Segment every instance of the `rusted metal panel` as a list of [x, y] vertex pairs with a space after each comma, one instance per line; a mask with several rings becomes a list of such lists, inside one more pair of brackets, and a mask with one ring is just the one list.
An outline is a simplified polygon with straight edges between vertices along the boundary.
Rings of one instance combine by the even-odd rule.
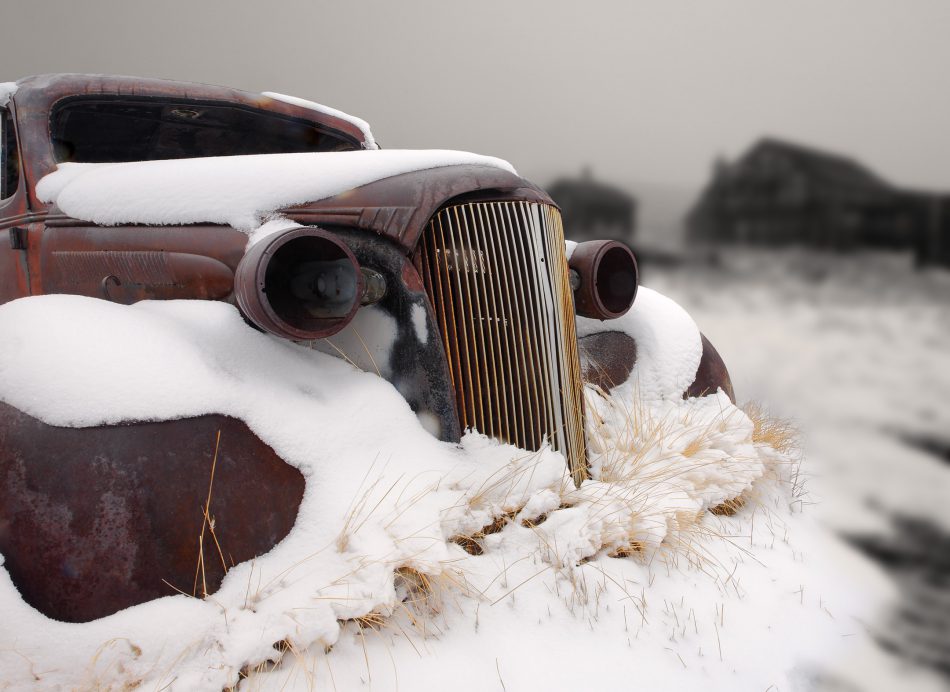
[[225, 226], [139, 227], [97, 227], [83, 224], [50, 226], [37, 233], [29, 252], [35, 259], [37, 279], [33, 293], [67, 293], [103, 298], [126, 304], [145, 299], [191, 298], [196, 299], [227, 299], [232, 293], [234, 271], [243, 255], [247, 240], [245, 234]]
[[12, 227], [5, 230], [0, 231], [0, 304], [4, 303], [29, 294], [29, 273], [25, 246], [28, 239], [27, 227]]
[[[6, 404], [0, 402], [0, 549], [7, 569], [25, 601], [49, 617], [73, 623], [95, 619], [139, 603], [180, 591], [193, 595], [217, 590], [227, 567], [265, 553], [291, 531], [306, 485], [299, 471], [290, 466], [236, 418], [214, 415], [178, 420], [76, 429], [50, 426]], [[205, 506], [214, 522], [213, 536], [205, 516]]]
[[233, 287], [233, 273], [227, 266], [212, 258], [193, 254], [159, 251], [58, 251], [52, 253], [44, 280], [46, 292], [75, 294], [101, 298], [125, 304], [152, 299], [203, 299], [220, 300], [230, 295]]
[[435, 213], [450, 202], [505, 201], [525, 201], [553, 205], [553, 201], [545, 192], [524, 179], [503, 170], [488, 166], [462, 165], [417, 171], [393, 176], [353, 189], [335, 197], [282, 209], [281, 213], [301, 223], [340, 223], [343, 217], [357, 227], [393, 238], [408, 252], [414, 250], [422, 233]]
[[578, 339], [583, 378], [585, 382], [596, 386], [609, 393], [613, 388], [627, 381], [637, 360], [637, 348], [636, 341], [625, 333], [617, 331], [607, 331], [586, 336]]

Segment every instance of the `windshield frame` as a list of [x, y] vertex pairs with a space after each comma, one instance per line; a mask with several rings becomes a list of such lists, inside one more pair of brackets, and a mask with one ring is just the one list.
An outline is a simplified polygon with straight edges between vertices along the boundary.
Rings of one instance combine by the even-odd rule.
[[[288, 153], [292, 151], [335, 151], [358, 150], [362, 148], [362, 143], [346, 132], [330, 127], [316, 119], [292, 115], [267, 108], [229, 100], [192, 98], [170, 94], [166, 95], [81, 94], [64, 97], [50, 105], [48, 121], [49, 140], [55, 164], [72, 161], [83, 162], [120, 162], [185, 158], [201, 158], [247, 154]], [[61, 134], [65, 128], [59, 121], [71, 106], [82, 104], [127, 104], [131, 106], [164, 106], [155, 130], [165, 125], [170, 129], [188, 130], [187, 116], [177, 120], [169, 120], [165, 113], [184, 112], [189, 111], [201, 114], [202, 110], [214, 109], [220, 113], [228, 111], [252, 116], [258, 116], [273, 123], [283, 121], [293, 128], [311, 130], [321, 143], [311, 148], [270, 150], [263, 146], [260, 151], [236, 151], [232, 153], [226, 149], [196, 155], [166, 156], [148, 156], [108, 157], [108, 161], [97, 157], [72, 158], [63, 155], [63, 149], [57, 150], [57, 134]], [[195, 133], [212, 129], [224, 131], [227, 127], [205, 126], [196, 122]], [[111, 117], [121, 117], [121, 113], [105, 114]], [[323, 146], [325, 139], [328, 146]]]

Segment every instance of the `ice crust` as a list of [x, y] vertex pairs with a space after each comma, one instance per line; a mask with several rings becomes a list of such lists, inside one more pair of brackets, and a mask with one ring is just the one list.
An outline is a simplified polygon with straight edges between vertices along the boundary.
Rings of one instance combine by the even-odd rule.
[[360, 151], [250, 155], [105, 164], [64, 163], [37, 183], [36, 191], [41, 201], [56, 203], [65, 214], [101, 225], [219, 223], [250, 233], [272, 218], [276, 210], [304, 202], [317, 201], [384, 178], [414, 171], [457, 165], [486, 166], [517, 173], [510, 164], [497, 158], [464, 152], [443, 150], [364, 150]]
[[[205, 601], [176, 594], [82, 625], [53, 622], [26, 605], [0, 568], [0, 669], [13, 689], [141, 685], [143, 689], [218, 690], [238, 682], [240, 670], [280, 657], [273, 644], [285, 640], [299, 656], [280, 669], [255, 676], [252, 686], [351, 689], [372, 680], [374, 689], [419, 688], [450, 676], [459, 690], [482, 690], [503, 680], [509, 689], [624, 688], [633, 680], [644, 689], [798, 689], [814, 666], [839, 666], [871, 644], [854, 617], [867, 618], [893, 595], [888, 587], [799, 514], [790, 491], [794, 458], [752, 440], [752, 422], [721, 393], [682, 401], [682, 380], [696, 363], [697, 328], [674, 302], [643, 288], [632, 311], [615, 325], [645, 341], [634, 378], [611, 396], [587, 389], [592, 479], [575, 489], [561, 455], [547, 449], [533, 454], [470, 432], [459, 445], [439, 442], [425, 432], [406, 403], [386, 381], [334, 357], [254, 331], [226, 303], [199, 301], [142, 302], [128, 307], [85, 297], [58, 295], [25, 298], [0, 306], [0, 399], [53, 425], [86, 426], [130, 420], [161, 420], [216, 412], [238, 417], [306, 477], [307, 487], [296, 525], [290, 535], [265, 556], [232, 568], [218, 592]], [[408, 568], [448, 591], [443, 601], [426, 604], [421, 631], [411, 584], [394, 573]], [[469, 555], [450, 538], [477, 533], [506, 515], [502, 530], [484, 537], [482, 555]], [[733, 518], [715, 517], [705, 510], [743, 493], [757, 500]], [[378, 633], [351, 621], [368, 613], [389, 622]], [[634, 545], [633, 557], [608, 557]], [[886, 681], [887, 670], [865, 672]]]

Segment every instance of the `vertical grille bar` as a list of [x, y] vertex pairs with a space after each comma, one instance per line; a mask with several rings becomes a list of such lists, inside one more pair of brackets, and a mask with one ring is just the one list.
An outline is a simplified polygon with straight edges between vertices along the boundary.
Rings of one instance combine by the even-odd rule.
[[[497, 236], [492, 243], [494, 266], [498, 269], [499, 281], [504, 288], [507, 321], [503, 325], [510, 347], [511, 357], [506, 365], [510, 377], [509, 386], [509, 407], [512, 412], [512, 416], [518, 419], [512, 423], [512, 437], [508, 440], [522, 447], [528, 448], [528, 428], [525, 421], [531, 416], [531, 410], [527, 384], [528, 372], [526, 353], [526, 340], [524, 335], [522, 315], [518, 299], [520, 284], [516, 282], [515, 275], [510, 265], [510, 255], [507, 249], [507, 239], [502, 232], [504, 242], [498, 242]], [[480, 205], [490, 213], [491, 223], [485, 225], [486, 231], [492, 231], [496, 236], [505, 228], [502, 215], [497, 205]]]
[[543, 369], [546, 364], [540, 350], [539, 333], [537, 322], [537, 301], [533, 291], [532, 274], [535, 270], [525, 249], [527, 231], [519, 222], [518, 203], [510, 203], [503, 206], [508, 224], [508, 234], [502, 236], [502, 240], [510, 240], [512, 248], [512, 266], [519, 283], [519, 299], [523, 320], [523, 333], [526, 342], [527, 380], [526, 393], [531, 411], [530, 417], [526, 424], [531, 432], [528, 444], [530, 449], [539, 449], [543, 443], [546, 413], [544, 394], [544, 380]]
[[571, 295], [560, 214], [551, 206], [525, 202], [460, 204], [441, 210], [430, 223], [420, 244], [420, 262], [425, 286], [434, 309], [449, 363], [462, 425], [531, 450], [540, 449], [546, 442], [566, 455], [576, 482], [586, 477], [585, 442], [583, 432], [583, 401]]

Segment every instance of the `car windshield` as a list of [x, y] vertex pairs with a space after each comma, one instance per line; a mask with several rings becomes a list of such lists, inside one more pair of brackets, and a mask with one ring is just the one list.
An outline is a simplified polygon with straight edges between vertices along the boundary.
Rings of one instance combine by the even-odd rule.
[[358, 144], [311, 121], [232, 103], [160, 99], [125, 99], [80, 98], [64, 101], [53, 110], [50, 124], [51, 138], [57, 162], [101, 163], [254, 154], [336, 151], [360, 148]]

